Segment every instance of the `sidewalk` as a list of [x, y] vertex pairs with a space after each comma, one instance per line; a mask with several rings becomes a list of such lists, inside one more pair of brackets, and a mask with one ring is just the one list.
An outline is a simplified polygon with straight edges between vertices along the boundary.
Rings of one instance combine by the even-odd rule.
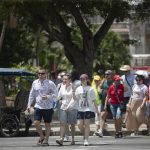
[[[111, 136], [115, 135], [115, 130], [113, 120], [110, 120], [106, 122], [104, 133], [104, 136]], [[50, 132], [51, 136], [59, 136], [60, 134], [60, 132], [59, 121], [55, 121], [55, 120], [52, 122], [51, 133]], [[139, 129], [139, 133], [140, 135], [144, 135], [146, 132], [146, 125], [142, 124], [140, 128]], [[34, 136], [38, 135], [35, 128], [34, 129], [34, 125], [31, 126], [33, 127], [31, 127], [29, 132], [29, 136]], [[96, 128], [96, 125], [93, 123], [91, 123], [90, 128], [90, 135], [92, 136]], [[124, 135], [128, 135], [131, 133], [127, 131], [126, 128], [122, 128], [123, 133]], [[76, 127], [76, 135], [81, 135], [81, 134], [77, 126]], [[44, 131], [44, 124], [42, 124], [42, 127]]]

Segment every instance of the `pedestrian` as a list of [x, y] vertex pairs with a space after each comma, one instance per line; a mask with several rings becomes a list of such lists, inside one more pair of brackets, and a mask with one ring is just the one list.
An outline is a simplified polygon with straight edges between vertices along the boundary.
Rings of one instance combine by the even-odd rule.
[[134, 83], [132, 90], [132, 94], [131, 97], [127, 106], [128, 113], [126, 122], [126, 126], [127, 130], [132, 131], [131, 136], [133, 136], [138, 135], [138, 131], [139, 127], [142, 123], [146, 123], [146, 113], [147, 111], [146, 102], [148, 99], [148, 88], [144, 83], [144, 76], [140, 75], [137, 75], [135, 79], [136, 81], [135, 85]]
[[101, 101], [99, 93], [100, 90], [99, 87], [101, 81], [101, 77], [98, 75], [94, 75], [92, 83], [92, 86], [94, 90], [96, 98], [96, 103], [98, 108], [99, 114], [98, 116], [96, 112], [95, 117], [95, 119], [96, 129], [93, 135], [95, 136], [96, 135], [100, 136], [98, 134], [100, 127], [100, 113], [101, 105]]
[[60, 145], [63, 145], [64, 136], [65, 132], [65, 126], [67, 125], [71, 125], [71, 134], [72, 138], [71, 145], [74, 145], [75, 143], [74, 137], [75, 135], [75, 126], [77, 122], [77, 117], [78, 107], [77, 100], [76, 102], [73, 98], [73, 95], [72, 90], [73, 92], [73, 87], [71, 81], [71, 76], [70, 74], [66, 74], [63, 76], [63, 80], [66, 80], [66, 83], [64, 87], [63, 85], [59, 91], [58, 96], [58, 100], [62, 101], [61, 102], [60, 110], [59, 114], [60, 126], [60, 139], [56, 139], [56, 143]]
[[77, 118], [78, 120], [78, 127], [83, 135], [84, 139], [84, 146], [88, 146], [89, 144], [89, 140], [88, 142], [90, 131], [90, 119], [95, 117], [95, 111], [98, 115], [98, 109], [96, 103], [96, 98], [94, 90], [91, 86], [89, 79], [87, 74], [82, 74], [80, 77], [81, 82], [81, 86], [80, 86], [75, 90], [73, 92], [73, 98], [77, 100], [79, 105]]
[[131, 67], [130, 65], [122, 65], [120, 68], [121, 72], [122, 70], [123, 75], [121, 76], [123, 85], [124, 85], [124, 108], [123, 112], [125, 113], [123, 121], [123, 127], [125, 127], [126, 119], [126, 118], [128, 111], [126, 111], [126, 106], [128, 103], [132, 93], [132, 88], [134, 84], [135, 80], [135, 78], [134, 74], [131, 73], [132, 68]]
[[[38, 79], [35, 80], [32, 84], [32, 86], [30, 92], [28, 102], [27, 109], [30, 113], [32, 102], [35, 101], [34, 110], [35, 108], [34, 115], [34, 124], [37, 131], [40, 137], [38, 141], [37, 145], [48, 146], [48, 141], [51, 127], [50, 126], [51, 120], [52, 122], [53, 108], [53, 101], [56, 100], [57, 96], [57, 90], [55, 84], [50, 80], [46, 79], [46, 70], [42, 68], [40, 68], [38, 72]], [[41, 127], [40, 125], [43, 118], [45, 125], [45, 138]]]
[[148, 116], [147, 121], [147, 127], [148, 135], [150, 135], [150, 76], [149, 74], [148, 82], [147, 87], [148, 85], [148, 99], [146, 103], [147, 109], [147, 118]]
[[96, 132], [96, 135], [100, 137], [103, 137], [103, 133], [106, 120], [106, 118], [109, 112], [110, 115], [111, 113], [110, 108], [108, 103], [107, 105], [107, 109], [104, 109], [106, 96], [107, 96], [107, 92], [108, 88], [112, 85], [114, 81], [113, 80], [113, 72], [110, 70], [106, 70], [105, 73], [105, 77], [101, 82], [99, 86], [99, 90], [100, 90], [99, 92], [101, 101], [100, 116], [100, 128], [98, 132]]
[[123, 111], [121, 110], [122, 108], [121, 109], [124, 99], [124, 86], [121, 82], [121, 77], [119, 75], [115, 75], [113, 79], [114, 79], [114, 83], [110, 86], [107, 92], [107, 96], [106, 98], [105, 105], [104, 109], [107, 109], [107, 104], [109, 101], [110, 107], [110, 109], [113, 116], [115, 127], [116, 132], [115, 134], [115, 138], [122, 138], [123, 134], [122, 136], [122, 117]]
[[[67, 80], [66, 80], [66, 76], [64, 77], [64, 75], [66, 75], [67, 73], [64, 71], [60, 73], [61, 82], [57, 86], [58, 93], [62, 87], [63, 88], [63, 86], [65, 86], [67, 82]], [[68, 124], [65, 125], [65, 133], [64, 133], [64, 137], [63, 140], [65, 142], [69, 141], [69, 127]], [[60, 109], [60, 106], [61, 106], [61, 101], [59, 100], [57, 101], [57, 105], [58, 107], [57, 108]], [[64, 78], [63, 77], [64, 77]]]

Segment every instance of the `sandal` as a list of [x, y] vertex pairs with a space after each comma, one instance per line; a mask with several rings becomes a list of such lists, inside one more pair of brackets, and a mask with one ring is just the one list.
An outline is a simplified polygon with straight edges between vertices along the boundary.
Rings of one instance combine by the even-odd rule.
[[49, 146], [48, 142], [45, 142], [45, 141], [40, 145], [43, 146]]
[[43, 139], [39, 139], [37, 143], [38, 146], [41, 146], [44, 140], [44, 137]]

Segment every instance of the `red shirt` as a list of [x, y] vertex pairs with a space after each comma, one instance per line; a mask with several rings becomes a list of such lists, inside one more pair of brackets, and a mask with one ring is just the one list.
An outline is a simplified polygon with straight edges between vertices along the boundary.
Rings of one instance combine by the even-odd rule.
[[[116, 94], [114, 84], [110, 86], [107, 93], [110, 97], [110, 103], [113, 104], [119, 104]], [[124, 88], [123, 84], [119, 84], [117, 90], [118, 95], [120, 102], [124, 101]]]

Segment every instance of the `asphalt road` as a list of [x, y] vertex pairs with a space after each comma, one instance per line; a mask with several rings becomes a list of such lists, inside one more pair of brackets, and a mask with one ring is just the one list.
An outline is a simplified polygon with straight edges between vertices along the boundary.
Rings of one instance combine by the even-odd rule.
[[50, 146], [46, 146], [42, 147], [37, 146], [36, 143], [38, 139], [38, 137], [24, 137], [6, 138], [0, 138], [0, 150], [99, 150], [143, 150], [149, 150], [150, 148], [150, 137], [148, 136], [141, 136], [133, 137], [127, 136], [121, 139], [115, 139], [115, 138], [111, 136], [107, 136], [102, 138], [96, 137], [91, 136], [89, 140], [90, 142], [90, 146], [83, 146], [83, 140], [82, 142], [83, 137], [81, 136], [77, 136], [75, 137], [76, 143], [77, 144], [72, 146], [71, 147], [70, 142], [66, 142], [65, 141], [64, 146], [58, 146], [55, 142], [56, 138], [59, 138], [56, 136], [50, 136], [49, 142]]

